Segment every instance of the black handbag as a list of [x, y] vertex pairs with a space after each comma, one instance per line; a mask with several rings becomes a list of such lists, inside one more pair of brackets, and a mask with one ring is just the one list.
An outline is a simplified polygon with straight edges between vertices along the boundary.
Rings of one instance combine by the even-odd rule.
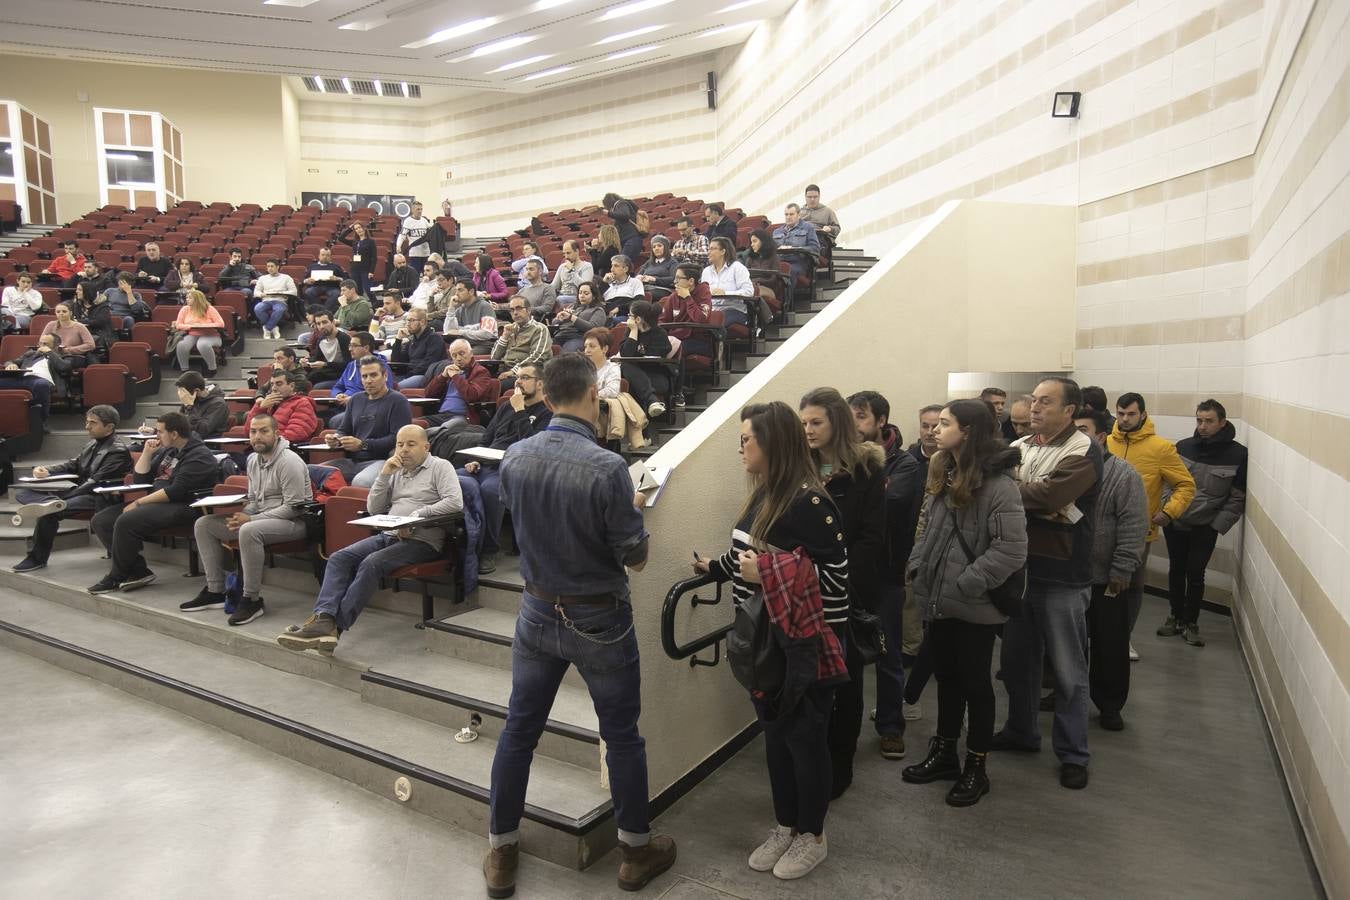
[[782, 688], [786, 677], [787, 657], [775, 637], [762, 590], [758, 590], [736, 609], [732, 630], [726, 634], [727, 657], [734, 676], [744, 688], [771, 698], [777, 695]]
[[888, 652], [882, 621], [878, 615], [851, 607], [849, 617], [849, 640], [857, 651], [864, 665], [875, 663]]
[[[1028, 586], [1028, 573], [1025, 564], [1003, 582], [990, 588], [987, 592], [993, 605], [1003, 615], [1009, 618], [1016, 618], [1021, 615]], [[955, 513], [953, 513], [953, 532], [969, 562], [973, 563], [976, 557], [965, 540], [958, 525]]]

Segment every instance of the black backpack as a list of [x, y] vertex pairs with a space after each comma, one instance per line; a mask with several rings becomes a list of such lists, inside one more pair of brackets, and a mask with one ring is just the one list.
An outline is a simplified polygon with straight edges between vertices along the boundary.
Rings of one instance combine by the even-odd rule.
[[787, 657], [776, 639], [762, 589], [757, 591], [737, 608], [732, 629], [726, 636], [727, 657], [734, 676], [741, 685], [750, 691], [773, 697], [779, 693], [786, 679]]

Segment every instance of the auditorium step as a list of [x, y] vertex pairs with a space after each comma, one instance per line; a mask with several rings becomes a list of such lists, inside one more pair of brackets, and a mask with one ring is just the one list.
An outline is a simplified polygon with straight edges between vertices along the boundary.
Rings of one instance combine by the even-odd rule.
[[[159, 580], [140, 591], [92, 596], [82, 589], [106, 572], [107, 563], [96, 549], [60, 553], [60, 565], [25, 577], [8, 571], [15, 558], [0, 559], [0, 593], [11, 598], [0, 612], [0, 642], [215, 725], [272, 750], [386, 796], [395, 796], [395, 779], [405, 775], [412, 783], [410, 807], [473, 831], [484, 831], [491, 759], [505, 716], [511, 685], [509, 657], [495, 656], [506, 614], [477, 612], [454, 632], [418, 631], [415, 617], [368, 608], [332, 655], [290, 652], [276, 644], [275, 637], [286, 625], [304, 620], [313, 605], [314, 585], [304, 592], [264, 585], [267, 616], [233, 629], [220, 611], [184, 614], [176, 606], [199, 589], [201, 580], [183, 578], [183, 565], [150, 559]], [[530, 786], [525, 838], [532, 853], [563, 865], [583, 867], [613, 846], [613, 829], [599, 826], [612, 815], [607, 791], [601, 786], [601, 744], [586, 689], [565, 682], [537, 751]], [[453, 738], [462, 726], [472, 726], [480, 737], [462, 745]], [[488, 639], [495, 643], [479, 653], [470, 644]]]

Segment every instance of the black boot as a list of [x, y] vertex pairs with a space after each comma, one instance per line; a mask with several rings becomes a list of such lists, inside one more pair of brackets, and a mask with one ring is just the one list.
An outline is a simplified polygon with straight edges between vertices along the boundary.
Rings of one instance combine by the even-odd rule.
[[922, 762], [905, 768], [902, 772], [902, 779], [908, 783], [924, 784], [939, 780], [953, 780], [961, 777], [961, 770], [956, 750], [957, 740], [936, 736], [930, 739], [928, 755]]
[[957, 808], [975, 805], [983, 795], [989, 792], [990, 786], [985, 767], [986, 754], [969, 752], [966, 756], [965, 767], [959, 779], [947, 794], [946, 803]]

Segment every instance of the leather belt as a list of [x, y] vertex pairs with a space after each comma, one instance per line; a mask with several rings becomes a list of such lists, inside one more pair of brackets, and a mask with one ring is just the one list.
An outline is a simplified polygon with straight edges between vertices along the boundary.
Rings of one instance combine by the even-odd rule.
[[612, 603], [616, 600], [613, 593], [578, 595], [562, 595], [542, 589], [535, 585], [526, 583], [525, 590], [533, 596], [548, 603], [556, 605], [598, 605]]

